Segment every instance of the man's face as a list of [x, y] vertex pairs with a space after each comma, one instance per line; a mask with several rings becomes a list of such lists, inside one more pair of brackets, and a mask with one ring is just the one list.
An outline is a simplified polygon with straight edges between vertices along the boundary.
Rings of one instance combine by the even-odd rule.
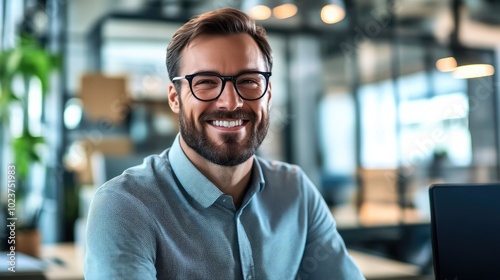
[[[237, 93], [232, 82], [228, 81], [220, 97], [213, 101], [206, 102], [196, 99], [192, 94], [189, 87], [188, 80], [180, 80], [181, 86], [179, 95], [171, 93], [176, 91], [171, 84], [169, 94], [170, 104], [173, 110], [179, 112], [181, 139], [193, 150], [208, 160], [216, 164], [224, 166], [233, 166], [243, 163], [252, 156], [265, 138], [269, 125], [269, 112], [271, 101], [270, 85], [267, 92], [261, 99], [253, 101], [247, 101], [240, 98]], [[227, 36], [213, 36], [203, 35], [192, 41], [183, 51], [181, 61], [180, 76], [206, 71], [218, 73], [222, 75], [236, 75], [243, 71], [267, 71], [265, 61], [261, 52], [254, 40], [247, 33]], [[178, 97], [178, 108], [172, 105]]]

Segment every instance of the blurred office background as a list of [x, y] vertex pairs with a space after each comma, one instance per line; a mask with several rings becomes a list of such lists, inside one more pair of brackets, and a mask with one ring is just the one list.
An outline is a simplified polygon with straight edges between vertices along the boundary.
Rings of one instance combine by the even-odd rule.
[[[10, 163], [16, 165], [17, 188], [25, 191], [18, 196], [16, 214], [28, 217], [28, 227], [36, 229], [43, 245], [67, 242], [84, 243], [83, 229], [88, 205], [95, 188], [133, 164], [139, 164], [145, 155], [160, 152], [169, 146], [178, 131], [176, 115], [171, 112], [166, 101], [168, 78], [165, 66], [165, 49], [175, 30], [194, 15], [221, 7], [235, 7], [248, 13], [267, 29], [274, 53], [272, 122], [268, 136], [258, 153], [265, 157], [299, 164], [316, 184], [328, 203], [349, 248], [411, 265], [416, 274], [426, 275], [432, 272], [427, 190], [430, 184], [438, 182], [490, 182], [500, 180], [500, 158], [498, 72], [500, 41], [500, 2], [489, 0], [299, 0], [292, 1], [259, 0], [2, 0], [0, 7], [1, 91], [0, 180], [7, 183]], [[6, 204], [8, 189], [3, 182], [0, 198]]]

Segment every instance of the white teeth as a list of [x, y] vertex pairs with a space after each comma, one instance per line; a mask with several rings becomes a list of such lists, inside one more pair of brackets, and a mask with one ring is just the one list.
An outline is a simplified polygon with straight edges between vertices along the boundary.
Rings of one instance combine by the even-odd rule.
[[217, 121], [212, 121], [212, 124], [215, 126], [217, 126], [229, 128], [242, 125], [243, 121], [242, 120], [230, 121], [221, 121], [215, 120]]

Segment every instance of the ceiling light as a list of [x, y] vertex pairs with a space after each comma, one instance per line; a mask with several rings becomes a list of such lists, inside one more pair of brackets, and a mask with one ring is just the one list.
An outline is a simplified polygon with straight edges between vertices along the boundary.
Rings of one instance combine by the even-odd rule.
[[449, 72], [454, 71], [457, 66], [457, 62], [455, 58], [453, 57], [445, 57], [447, 58], [442, 58], [436, 61], [436, 67], [439, 71], [444, 72]]
[[345, 16], [345, 12], [344, 8], [340, 5], [336, 4], [329, 4], [324, 6], [321, 10], [321, 17], [322, 21], [328, 24], [333, 24], [341, 21]]
[[452, 49], [453, 55], [457, 63], [457, 67], [453, 71], [453, 77], [461, 79], [466, 79], [490, 76], [494, 74], [494, 68], [491, 64], [493, 59], [491, 55], [486, 51], [474, 49], [466, 48], [458, 46], [454, 46]]
[[245, 12], [252, 18], [255, 20], [265, 20], [271, 17], [271, 9], [267, 6], [265, 4], [266, 1], [260, 0], [243, 0], [242, 3], [241, 10]]
[[450, 35], [450, 48], [456, 61], [457, 66], [453, 71], [453, 77], [460, 79], [466, 79], [490, 76], [494, 74], [494, 68], [491, 64], [493, 61], [493, 56], [491, 52], [468, 48], [465, 47], [460, 44], [459, 36], [460, 24], [460, 16], [461, 2], [458, 0], [452, 1], [452, 8], [454, 24], [454, 29]]
[[490, 76], [494, 74], [494, 68], [492, 65], [488, 64], [469, 64], [471, 65], [458, 66], [453, 72], [453, 77], [455, 78], [462, 79], [466, 79], [482, 77]]
[[264, 5], [258, 5], [251, 8], [248, 13], [250, 17], [251, 17], [256, 20], [265, 20], [271, 17], [271, 9], [268, 7]]
[[286, 19], [292, 17], [297, 14], [298, 9], [297, 6], [291, 3], [287, 3], [278, 6], [273, 9], [273, 13], [276, 18], [281, 19]]

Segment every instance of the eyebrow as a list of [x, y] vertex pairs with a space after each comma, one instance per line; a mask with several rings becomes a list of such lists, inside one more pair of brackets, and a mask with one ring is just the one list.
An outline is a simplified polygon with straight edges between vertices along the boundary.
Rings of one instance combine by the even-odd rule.
[[[228, 75], [231, 76], [238, 75], [242, 73], [250, 72], [254, 71], [267, 72], [267, 70], [266, 69], [262, 70], [257, 68], [245, 68], [247, 69], [243, 69], [236, 73], [232, 75]], [[213, 70], [199, 70], [191, 73], [189, 74], [204, 73], [214, 73], [218, 74], [222, 76], [227, 76], [225, 75]]]

